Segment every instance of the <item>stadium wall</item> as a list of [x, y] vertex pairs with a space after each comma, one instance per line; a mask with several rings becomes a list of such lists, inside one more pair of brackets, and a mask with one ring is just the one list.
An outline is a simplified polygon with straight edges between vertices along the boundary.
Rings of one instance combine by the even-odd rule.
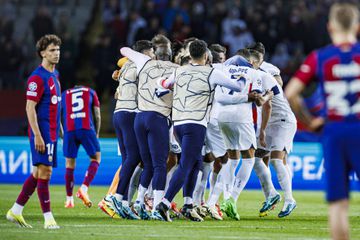
[[[320, 190], [324, 189], [325, 183], [323, 162], [321, 145], [318, 143], [309, 143], [295, 142], [293, 151], [288, 158], [294, 173], [293, 182], [293, 189], [306, 190]], [[0, 183], [23, 183], [26, 178], [32, 170], [31, 157], [29, 146], [28, 138], [24, 137], [0, 137]], [[113, 176], [121, 162], [117, 145], [117, 140], [113, 138], [100, 139], [102, 159], [98, 172], [93, 182], [96, 185], [108, 185], [111, 183]], [[62, 154], [62, 139], [58, 143], [58, 166], [53, 172], [51, 180], [52, 184], [64, 184], [65, 160]], [[89, 164], [89, 160], [83, 148], [81, 147], [77, 158], [75, 174], [75, 183], [80, 185]], [[259, 182], [253, 170], [253, 172], [246, 188], [257, 189], [261, 188]], [[360, 190], [360, 186], [358, 178], [354, 174], [350, 176], [352, 188], [356, 190]], [[280, 187], [277, 182], [275, 173], [272, 168], [272, 175], [276, 188], [279, 189]]]

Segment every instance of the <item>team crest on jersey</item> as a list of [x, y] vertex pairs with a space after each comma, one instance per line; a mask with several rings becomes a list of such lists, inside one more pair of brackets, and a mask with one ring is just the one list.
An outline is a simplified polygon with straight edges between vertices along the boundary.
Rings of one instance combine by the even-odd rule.
[[51, 155], [49, 155], [48, 160], [50, 162], [54, 161], [53, 160], [53, 156]]
[[58, 100], [58, 97], [55, 95], [54, 94], [51, 98], [51, 103], [53, 104], [57, 104]]
[[37, 86], [36, 82], [33, 82], [29, 83], [29, 87], [28, 85], [29, 90], [33, 92], [37, 90]]

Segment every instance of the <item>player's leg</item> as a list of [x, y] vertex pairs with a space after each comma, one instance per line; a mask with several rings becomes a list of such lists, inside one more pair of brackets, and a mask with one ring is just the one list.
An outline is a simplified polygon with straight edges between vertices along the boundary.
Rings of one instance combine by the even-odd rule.
[[46, 166], [48, 165], [39, 164], [37, 169], [38, 171], [38, 177], [37, 190], [38, 196], [43, 213], [45, 222], [44, 227], [44, 228], [49, 229], [55, 229], [59, 228], [59, 227], [55, 221], [55, 220], [51, 211], [50, 201], [49, 184], [52, 172], [52, 166]]
[[327, 178], [327, 192], [326, 197], [329, 204], [329, 222], [332, 239], [350, 239], [350, 226], [348, 218], [349, 198], [350, 187], [349, 184], [349, 174], [353, 169], [358, 177], [360, 175], [360, 163], [359, 159], [360, 151], [358, 134], [354, 134], [360, 132], [360, 124], [350, 124], [346, 126], [338, 124], [328, 124], [324, 129], [324, 133], [322, 141], [323, 147], [325, 173]]
[[235, 150], [229, 150], [228, 153], [229, 153], [229, 157], [227, 167], [227, 171], [225, 172], [224, 179], [224, 199], [228, 199], [230, 196], [233, 189], [235, 177], [235, 172], [238, 165], [240, 161], [240, 152]]
[[22, 189], [15, 202], [10, 210], [8, 210], [6, 217], [9, 221], [15, 222], [18, 226], [22, 227], [31, 228], [33, 227], [27, 223], [26, 222], [23, 217], [22, 214], [25, 204], [26, 204], [34, 192], [37, 186], [38, 176], [37, 172], [37, 167], [35, 166], [34, 165], [32, 174], [26, 179], [22, 187]]
[[199, 173], [197, 183], [194, 192], [194, 204], [197, 206], [202, 206], [204, 202], [202, 198], [203, 198], [207, 182], [208, 177], [213, 167], [214, 158], [211, 153], [209, 153], [204, 156], [204, 159], [201, 167], [201, 171], [199, 171]]
[[237, 220], [240, 220], [240, 217], [237, 211], [236, 203], [238, 198], [248, 181], [250, 177], [255, 161], [254, 157], [255, 149], [253, 148], [248, 149], [250, 150], [241, 151], [242, 159], [242, 163], [240, 168], [235, 178], [235, 182], [231, 193], [231, 197], [225, 200], [221, 205], [221, 210], [223, 211], [230, 217]]
[[[178, 169], [175, 172], [170, 182], [169, 187], [162, 202], [157, 208], [163, 217], [164, 219], [168, 220], [166, 213], [170, 207], [170, 203], [181, 188], [184, 184], [186, 178], [189, 185], [185, 187], [189, 190], [186, 197], [192, 197], [192, 193], [195, 183], [190, 181], [196, 181], [197, 174], [196, 173], [197, 164], [199, 164], [199, 157], [201, 160], [201, 149], [203, 145], [205, 136], [206, 128], [203, 126], [196, 124], [184, 124], [186, 125], [175, 126], [175, 130], [176, 132], [182, 147], [182, 152], [180, 161]], [[198, 215], [194, 209], [188, 207], [187, 215], [191, 220], [198, 221], [202, 221], [202, 218]], [[194, 171], [192, 175], [192, 171]]]
[[265, 196], [265, 202], [264, 202], [262, 207], [259, 212], [259, 216], [262, 217], [267, 216], [270, 210], [273, 210], [278, 202], [280, 202], [281, 198], [281, 196], [276, 190], [274, 187], [271, 177], [271, 173], [269, 168], [265, 163], [263, 160], [266, 156], [264, 155], [269, 155], [269, 152], [267, 150], [261, 149], [258, 148], [255, 152], [255, 161], [254, 168], [255, 172], [259, 179], [263, 192]]
[[136, 115], [134, 123], [134, 128], [138, 146], [139, 148], [140, 155], [144, 165], [144, 168], [141, 174], [139, 187], [136, 200], [136, 203], [140, 204], [144, 204], [144, 197], [147, 189], [153, 176], [153, 168], [150, 151], [148, 143], [148, 136], [145, 123], [148, 119], [148, 114], [144, 112], [141, 112]]
[[73, 191], [74, 183], [74, 179], [75, 159], [76, 159], [79, 146], [79, 144], [76, 140], [76, 133], [75, 131], [71, 131], [69, 132], [64, 132], [63, 145], [63, 153], [65, 158], [66, 164], [65, 180], [66, 194], [65, 208], [73, 208], [74, 206]]
[[148, 127], [149, 131], [148, 138], [150, 152], [154, 171], [152, 182], [152, 186], [154, 195], [154, 201], [153, 206], [152, 213], [154, 213], [157, 205], [161, 202], [161, 200], [164, 196], [164, 192], [166, 183], [167, 167], [166, 165], [169, 152], [169, 130], [168, 121], [165, 117], [159, 118], [157, 114], [153, 114], [151, 121], [148, 122]]
[[128, 199], [129, 203], [131, 203], [134, 196], [139, 186], [140, 181], [140, 177], [143, 170], [143, 165], [141, 161], [136, 167], [134, 171], [130, 180], [128, 192]]
[[66, 164], [65, 182], [66, 192], [66, 197], [65, 208], [73, 208], [74, 206], [73, 190], [74, 186], [74, 176], [75, 162], [75, 158], [66, 158], [68, 157], [65, 158]]
[[122, 167], [121, 176], [116, 192], [114, 196], [116, 200], [116, 206], [122, 209], [118, 209], [123, 217], [131, 219], [140, 219], [131, 210], [129, 206], [128, 197], [128, 189], [130, 181], [135, 170], [141, 161], [140, 156], [139, 150], [134, 130], [132, 126], [134, 122], [135, 113], [127, 112], [122, 113], [121, 123], [123, 136], [123, 140], [124, 144], [127, 154], [127, 158]]
[[81, 199], [86, 207], [91, 207], [92, 203], [89, 197], [88, 190], [91, 183], [95, 177], [99, 166], [101, 161], [100, 145], [96, 135], [95, 131], [91, 130], [77, 130], [79, 131], [77, 136], [78, 142], [79, 140], [90, 158], [90, 163], [86, 172], [83, 182], [81, 186], [78, 190], [76, 196]]

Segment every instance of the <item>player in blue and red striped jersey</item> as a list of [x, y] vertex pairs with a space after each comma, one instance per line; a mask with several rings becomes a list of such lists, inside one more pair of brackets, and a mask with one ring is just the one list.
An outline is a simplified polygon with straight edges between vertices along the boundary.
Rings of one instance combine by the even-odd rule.
[[[329, 210], [329, 221], [333, 239], [349, 239], [348, 209], [349, 205], [349, 174], [353, 169], [360, 177], [360, 143], [359, 139], [360, 129], [360, 44], [356, 38], [359, 28], [359, 11], [357, 6], [347, 3], [339, 3], [333, 5], [330, 10], [328, 26], [328, 30], [333, 44], [312, 52], [301, 66], [286, 88], [286, 94], [292, 107], [299, 118], [304, 123], [312, 130], [317, 130], [324, 125], [322, 140], [323, 150], [327, 180], [327, 199], [330, 205]], [[322, 98], [325, 103], [326, 118], [313, 118], [301, 107], [300, 93], [314, 81], [320, 85]]]
[[[65, 205], [66, 208], [70, 208], [74, 207], [73, 193], [75, 160], [81, 143], [90, 158], [90, 163], [83, 182], [75, 195], [82, 200], [85, 206], [91, 207], [92, 203], [88, 194], [88, 188], [95, 176], [101, 160], [100, 147], [98, 139], [99, 135], [101, 118], [100, 111], [100, 105], [97, 94], [93, 89], [83, 86], [76, 86], [67, 90], [62, 93], [62, 120], [64, 131], [63, 152], [66, 159], [66, 172], [65, 176], [66, 184], [66, 191], [67, 195]], [[93, 113], [95, 117], [95, 126], [93, 119]]]
[[36, 44], [37, 53], [42, 59], [41, 65], [36, 68], [29, 77], [27, 82], [26, 103], [26, 109], [29, 125], [28, 129], [32, 159], [32, 163], [34, 167], [31, 175], [27, 178], [19, 195], [12, 208], [8, 211], [6, 216], [8, 220], [18, 224], [19, 226], [31, 228], [31, 225], [27, 224], [22, 215], [23, 208], [35, 190], [36, 188], [45, 220], [44, 229], [58, 229], [59, 227], [53, 217], [50, 206], [49, 182], [52, 172], [52, 168], [57, 166], [57, 142], [60, 125], [60, 110], [61, 92], [58, 72], [54, 67], [59, 61], [61, 40], [55, 35], [44, 35]]

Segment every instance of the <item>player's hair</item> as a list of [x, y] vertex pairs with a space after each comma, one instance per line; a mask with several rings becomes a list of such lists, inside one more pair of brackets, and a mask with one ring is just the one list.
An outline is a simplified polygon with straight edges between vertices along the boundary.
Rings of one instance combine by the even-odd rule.
[[336, 3], [331, 6], [329, 16], [329, 22], [334, 21], [342, 30], [347, 31], [351, 30], [353, 27], [359, 23], [359, 11], [358, 7], [354, 4], [350, 3]]
[[250, 49], [251, 50], [248, 50], [250, 58], [252, 58], [256, 60], [256, 61], [260, 61], [261, 59], [261, 55], [259, 54], [262, 54], [258, 51]]
[[244, 49], [240, 49], [236, 51], [236, 55], [239, 55], [243, 57], [247, 60], [251, 59], [250, 58], [250, 50], [246, 48], [242, 48]]
[[226, 56], [226, 48], [223, 46], [219, 44], [213, 44], [209, 46], [209, 48], [211, 52], [213, 59], [213, 63], [219, 63], [221, 62], [220, 53], [224, 53]]
[[257, 42], [250, 44], [247, 48], [247, 49], [252, 50], [253, 50], [257, 51], [263, 55], [265, 55], [265, 47], [263, 43], [261, 42]]
[[212, 64], [213, 62], [213, 56], [211, 51], [208, 47], [207, 50], [208, 51], [206, 51], [208, 55], [208, 58], [206, 64]]
[[132, 48], [136, 51], [139, 52], [143, 52], [144, 50], [148, 50], [154, 47], [153, 46], [153, 45], [151, 41], [147, 40], [139, 40], [137, 41], [136, 41]]
[[163, 46], [171, 46], [171, 42], [166, 36], [161, 34], [158, 34], [154, 36], [151, 41], [155, 48]]
[[53, 44], [56, 46], [61, 46], [61, 39], [56, 35], [52, 34], [48, 34], [43, 36], [37, 41], [36, 46], [36, 50], [39, 57], [42, 58], [41, 53], [42, 51], [46, 50], [46, 49], [49, 45]]
[[186, 39], [185, 39], [183, 43], [185, 48], [188, 48], [191, 43], [196, 40], [200, 40], [198, 38], [194, 37], [190, 37]]
[[182, 65], [186, 65], [190, 63], [191, 58], [188, 54], [187, 56], [184, 56], [180, 57], [180, 60], [179, 65], [184, 66]]
[[170, 47], [168, 46], [161, 46], [157, 47], [155, 51], [155, 55], [157, 60], [170, 61], [172, 60], [172, 51]]
[[205, 41], [201, 40], [194, 40], [194, 41], [190, 43], [189, 50], [191, 58], [195, 59], [199, 59], [203, 57], [207, 50], [207, 43]]

